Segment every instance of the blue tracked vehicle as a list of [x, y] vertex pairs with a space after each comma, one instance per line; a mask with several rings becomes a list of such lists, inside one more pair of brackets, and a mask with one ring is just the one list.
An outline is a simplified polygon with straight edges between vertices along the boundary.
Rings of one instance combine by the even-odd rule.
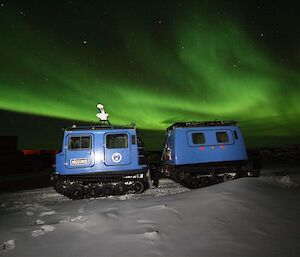
[[245, 176], [259, 176], [259, 170], [249, 164], [245, 143], [240, 128], [236, 125], [237, 121], [209, 121], [205, 122], [185, 122], [175, 123], [167, 129], [165, 143], [162, 155], [163, 166], [162, 171], [165, 175], [177, 182], [189, 188], [195, 188], [232, 179], [236, 177]]
[[56, 191], [72, 199], [77, 199], [113, 195], [120, 195], [129, 192], [138, 193], [142, 193], [149, 187], [148, 176], [148, 169], [144, 154], [143, 144], [134, 126], [114, 126], [109, 123], [108, 119], [108, 115], [104, 110], [103, 105], [99, 104], [97, 106], [100, 112], [96, 115], [100, 120], [100, 124], [93, 126], [73, 126], [64, 130], [62, 150], [56, 156], [56, 167], [53, 182]]

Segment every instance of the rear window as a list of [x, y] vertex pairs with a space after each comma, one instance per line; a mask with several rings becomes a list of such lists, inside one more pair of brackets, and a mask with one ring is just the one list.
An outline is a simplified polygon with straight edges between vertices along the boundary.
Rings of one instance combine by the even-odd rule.
[[229, 142], [229, 140], [227, 132], [216, 132], [216, 136], [218, 144], [219, 143], [225, 143]]
[[69, 138], [68, 147], [68, 149], [75, 150], [87, 149], [91, 149], [91, 136], [73, 136]]
[[106, 136], [106, 146], [108, 149], [117, 148], [127, 148], [128, 146], [128, 138], [127, 134], [111, 134]]
[[205, 144], [205, 137], [204, 133], [192, 133], [192, 140], [193, 144]]

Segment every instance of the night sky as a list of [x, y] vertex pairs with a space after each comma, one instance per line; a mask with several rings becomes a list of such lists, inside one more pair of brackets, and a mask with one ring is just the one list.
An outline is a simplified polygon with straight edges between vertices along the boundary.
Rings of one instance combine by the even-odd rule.
[[[20, 1], [0, 0], [0, 111], [6, 122], [5, 129], [0, 130], [2, 134], [15, 134], [25, 137], [20, 124], [30, 115], [35, 117], [30, 133], [26, 131], [26, 139], [39, 133], [42, 125], [52, 124], [56, 118], [61, 125], [63, 120], [88, 122], [96, 121], [96, 103], [104, 104], [113, 124], [127, 124], [134, 121], [141, 130], [161, 131], [176, 121], [228, 119], [238, 120], [249, 142], [255, 145], [263, 145], [267, 142], [292, 144], [298, 142], [300, 131], [300, 20], [296, 1], [185, 1]], [[48, 148], [47, 143], [30, 144], [23, 139], [23, 147]]]

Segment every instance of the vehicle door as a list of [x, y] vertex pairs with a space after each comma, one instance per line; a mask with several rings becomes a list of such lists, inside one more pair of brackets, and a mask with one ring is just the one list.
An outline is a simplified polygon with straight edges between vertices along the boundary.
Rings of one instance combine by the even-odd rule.
[[94, 146], [93, 148], [94, 140], [94, 135], [92, 134], [70, 134], [66, 136], [65, 145], [65, 166], [68, 168], [72, 169], [77, 168], [92, 167], [94, 164]]
[[105, 133], [104, 136], [104, 143], [105, 141], [104, 147], [105, 165], [109, 166], [120, 165], [125, 165], [130, 164], [131, 160], [131, 156], [130, 145], [129, 141], [130, 137], [129, 133], [115, 132], [117, 133]]

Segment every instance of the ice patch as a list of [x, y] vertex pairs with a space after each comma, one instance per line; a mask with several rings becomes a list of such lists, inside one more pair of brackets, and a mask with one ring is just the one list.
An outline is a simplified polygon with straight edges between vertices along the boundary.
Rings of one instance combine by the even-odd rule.
[[55, 230], [56, 228], [54, 226], [50, 225], [44, 225], [40, 228], [44, 231], [47, 232], [51, 232]]
[[87, 218], [83, 216], [80, 216], [72, 218], [70, 217], [66, 217], [62, 220], [59, 221], [60, 224], [67, 223], [79, 223], [87, 220]]
[[145, 232], [144, 235], [146, 237], [153, 240], [156, 239], [158, 239], [159, 235], [159, 232], [156, 230], [153, 231]]
[[54, 211], [47, 211], [49, 212], [44, 212], [40, 213], [39, 217], [40, 215], [40, 217], [44, 216], [53, 215], [57, 213]]
[[38, 219], [33, 223], [36, 225], [41, 225], [46, 223], [42, 220]]
[[154, 222], [150, 220], [147, 220], [141, 219], [136, 221], [138, 222], [136, 223], [143, 224], [154, 224]]
[[46, 233], [40, 229], [38, 230], [36, 230], [32, 231], [31, 235], [33, 236], [31, 237], [37, 237], [42, 235]]
[[13, 239], [12, 239], [10, 240], [9, 240], [5, 242], [3, 242], [0, 246], [0, 252], [7, 251], [11, 250], [15, 248], [15, 243]]
[[131, 195], [127, 194], [129, 195], [122, 195], [117, 197], [117, 199], [122, 201], [123, 200], [127, 200], [131, 198]]
[[36, 237], [46, 234], [46, 233], [54, 231], [56, 228], [54, 226], [48, 225], [44, 225], [40, 228], [42, 229], [32, 231], [32, 237]]

